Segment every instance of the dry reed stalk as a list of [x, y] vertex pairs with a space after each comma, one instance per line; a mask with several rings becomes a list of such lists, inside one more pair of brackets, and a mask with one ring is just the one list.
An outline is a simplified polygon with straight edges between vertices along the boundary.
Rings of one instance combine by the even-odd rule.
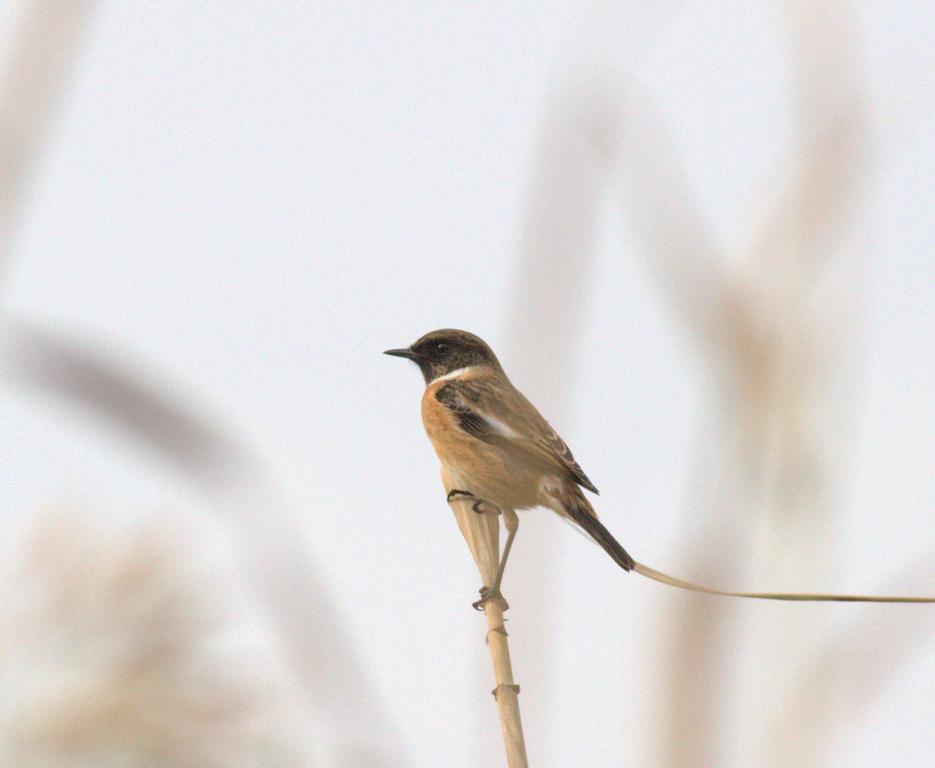
[[[68, 334], [29, 325], [7, 315], [0, 331], [0, 385], [11, 383], [63, 397], [73, 406], [90, 408], [102, 421], [113, 421], [201, 487], [234, 530], [250, 587], [274, 627], [299, 684], [333, 742], [329, 748], [347, 764], [374, 766], [401, 765], [401, 741], [360, 660], [351, 638], [338, 621], [336, 602], [308, 556], [303, 518], [290, 507], [244, 442], [204, 415], [205, 409], [188, 407], [177, 398], [178, 387], [153, 385], [153, 375]], [[28, 0], [21, 5], [0, 72], [0, 270], [11, 249], [13, 232], [22, 212], [20, 203], [37, 154], [53, 120], [93, 6], [93, 1]], [[340, 708], [321, 697], [322, 690], [333, 691]], [[365, 721], [370, 725], [365, 731], [348, 724]]]
[[56, 110], [93, 3], [89, 0], [61, 3], [54, 0], [32, 0], [23, 4], [16, 19], [10, 49], [6, 54], [0, 79], [0, 250], [5, 256], [10, 246], [12, 230], [17, 221], [22, 193], [28, 180], [31, 162], [42, 144]]
[[[625, 142], [643, 151], [623, 154], [622, 171], [633, 228], [671, 301], [712, 361], [722, 412], [740, 416], [711, 424], [704, 453], [716, 464], [700, 472], [710, 525], [690, 546], [697, 563], [688, 569], [703, 579], [723, 581], [777, 564], [790, 582], [809, 582], [819, 564], [828, 562], [833, 543], [827, 510], [833, 503], [830, 472], [841, 432], [826, 399], [828, 359], [839, 361], [847, 323], [834, 325], [834, 313], [814, 297], [828, 278], [820, 272], [840, 248], [840, 222], [855, 214], [854, 194], [865, 174], [864, 123], [854, 42], [840, 23], [827, 24], [827, 1], [821, 14], [814, 13], [815, 4], [791, 4], [793, 43], [826, 59], [796, 51], [791, 58], [797, 97], [797, 127], [801, 156], [789, 181], [776, 199], [761, 205], [763, 224], [734, 260], [726, 257], [692, 194], [666, 126], [643, 93], [624, 101]], [[673, 766], [717, 762], [724, 742], [711, 720], [724, 685], [724, 651], [733, 605], [709, 605], [686, 596], [676, 614], [674, 645], [667, 658], [669, 689], [656, 762]], [[754, 706], [757, 687], [772, 689], [789, 675], [789, 666], [774, 660], [789, 657], [792, 646], [800, 656], [813, 637], [796, 634], [786, 617], [778, 614], [752, 645], [761, 649], [756, 677], [745, 676], [748, 701], [741, 708], [761, 732], [770, 713]], [[767, 554], [759, 558], [712, 559], [709, 554], [742, 527], [750, 528], [753, 510], [770, 532]], [[823, 45], [814, 45], [813, 37], [828, 38]]]
[[85, 513], [44, 512], [25, 518], [23, 526], [4, 526], [4, 548], [0, 559], [0, 768], [72, 768], [79, 766], [138, 768], [157, 765], [167, 768], [296, 768], [309, 765], [312, 754], [288, 680], [262, 643], [241, 640], [250, 625], [228, 571], [214, 560], [195, 531], [164, 515], [141, 518], [130, 527], [101, 525]]
[[[507, 606], [504, 600], [488, 600], [483, 606], [488, 626], [486, 640], [490, 653], [495, 675], [495, 686], [492, 692], [496, 700], [500, 717], [503, 741], [509, 768], [528, 768], [527, 758], [518, 700], [519, 686], [514, 682], [504, 615]], [[472, 554], [484, 584], [491, 585], [495, 580], [500, 556], [498, 512], [494, 509], [480, 513], [473, 511], [472, 500], [457, 496], [449, 502], [462, 534]], [[445, 492], [465, 487], [443, 468], [441, 474]]]
[[[101, 421], [117, 426], [124, 438], [147, 447], [161, 461], [176, 469], [194, 486], [202, 490], [209, 504], [235, 537], [236, 554], [255, 604], [272, 626], [293, 678], [320, 727], [321, 750], [338, 764], [373, 768], [405, 765], [404, 747], [385, 706], [360, 660], [358, 649], [339, 617], [337, 605], [308, 552], [303, 521], [243, 437], [228, 430], [206, 408], [179, 394], [179, 386], [150, 369], [60, 330], [52, 331], [7, 315], [0, 329], [0, 385], [22, 387], [38, 396], [63, 399], [72, 409], [88, 411]], [[354, 726], [367, 721], [367, 730]]]

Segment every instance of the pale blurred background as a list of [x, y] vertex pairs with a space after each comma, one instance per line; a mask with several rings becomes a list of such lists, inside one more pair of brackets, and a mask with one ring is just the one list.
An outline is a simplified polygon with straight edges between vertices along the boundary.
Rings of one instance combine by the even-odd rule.
[[[549, 417], [601, 491], [597, 507], [607, 525], [642, 563], [723, 587], [935, 594], [935, 259], [935, 6], [928, 2], [400, 3], [164, 3], [19, 1], [0, 3], [0, 435], [0, 568], [0, 767], [104, 766], [495, 766], [503, 761], [482, 617], [470, 609], [479, 578], [447, 506], [418, 413], [421, 379], [413, 367], [379, 354], [440, 326], [468, 328], [492, 343], [515, 382]], [[525, 512], [503, 589], [531, 766], [920, 766], [935, 749], [935, 610], [925, 606], [739, 604], [675, 591], [623, 573], [596, 547], [545, 512]]]

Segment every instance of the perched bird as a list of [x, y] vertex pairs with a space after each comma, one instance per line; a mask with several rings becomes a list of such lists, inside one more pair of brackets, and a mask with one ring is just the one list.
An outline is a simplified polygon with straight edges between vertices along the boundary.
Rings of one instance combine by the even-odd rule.
[[500, 583], [518, 525], [517, 510], [543, 506], [569, 519], [585, 531], [627, 572], [635, 566], [632, 558], [601, 523], [581, 488], [598, 493], [564, 442], [529, 400], [511, 383], [491, 348], [476, 335], [456, 329], [442, 329], [426, 334], [408, 348], [386, 350], [385, 354], [411, 359], [419, 366], [427, 384], [422, 399], [422, 416], [425, 429], [443, 466], [466, 487], [451, 490], [448, 499], [460, 496], [475, 498], [473, 510], [481, 513], [486, 502], [501, 510], [508, 535], [494, 584], [481, 589], [482, 599], [475, 606], [499, 596]]
[[581, 488], [599, 493], [574, 458], [568, 447], [531, 403], [512, 385], [490, 347], [480, 338], [462, 330], [442, 329], [426, 334], [408, 348], [387, 350], [385, 354], [407, 358], [419, 364], [427, 385], [421, 402], [424, 427], [443, 466], [466, 487], [450, 490], [448, 500], [461, 496], [475, 499], [472, 508], [482, 513], [484, 504], [494, 505], [503, 515], [508, 534], [494, 583], [481, 589], [481, 599], [473, 605], [478, 608], [491, 599], [502, 598], [499, 590], [510, 549], [518, 527], [516, 510], [544, 506], [579, 525], [624, 569], [672, 587], [719, 596], [782, 601], [904, 603], [935, 603], [935, 597], [785, 592], [754, 592], [722, 590], [680, 579], [635, 561], [603, 526]]

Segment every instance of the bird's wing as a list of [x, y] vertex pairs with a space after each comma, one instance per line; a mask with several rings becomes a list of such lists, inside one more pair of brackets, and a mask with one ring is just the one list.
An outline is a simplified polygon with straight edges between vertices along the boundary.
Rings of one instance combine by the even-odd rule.
[[493, 421], [473, 405], [473, 398], [470, 388], [460, 382], [451, 382], [436, 390], [435, 396], [438, 401], [455, 416], [462, 431], [478, 439], [487, 440], [491, 439], [497, 432]]
[[544, 467], [565, 477], [596, 494], [598, 490], [582, 470], [564, 441], [525, 397], [508, 382], [492, 381], [477, 377], [466, 380], [452, 380], [435, 393], [436, 399], [456, 416], [461, 429], [468, 434], [491, 444], [506, 443], [525, 452]]

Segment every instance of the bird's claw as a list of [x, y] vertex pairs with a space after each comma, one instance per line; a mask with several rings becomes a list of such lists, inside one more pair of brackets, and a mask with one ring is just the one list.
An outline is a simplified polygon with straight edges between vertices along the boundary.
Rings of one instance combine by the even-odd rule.
[[449, 504], [453, 500], [459, 496], [463, 496], [469, 498], [474, 498], [474, 494], [465, 490], [453, 489], [448, 492], [447, 497], [447, 501]]
[[[449, 504], [459, 497], [463, 497], [466, 499], [476, 499], [470, 508], [477, 514], [484, 514], [485, 510], [481, 506], [486, 503], [486, 500], [477, 498], [474, 494], [469, 491], [457, 489], [453, 489], [448, 492], [446, 499]], [[499, 513], [499, 508], [496, 509]]]
[[509, 606], [499, 589], [495, 587], [482, 586], [479, 591], [481, 598], [473, 603], [472, 606], [476, 611], [483, 611], [486, 603], [492, 601], [499, 601], [503, 611], [507, 610]]

